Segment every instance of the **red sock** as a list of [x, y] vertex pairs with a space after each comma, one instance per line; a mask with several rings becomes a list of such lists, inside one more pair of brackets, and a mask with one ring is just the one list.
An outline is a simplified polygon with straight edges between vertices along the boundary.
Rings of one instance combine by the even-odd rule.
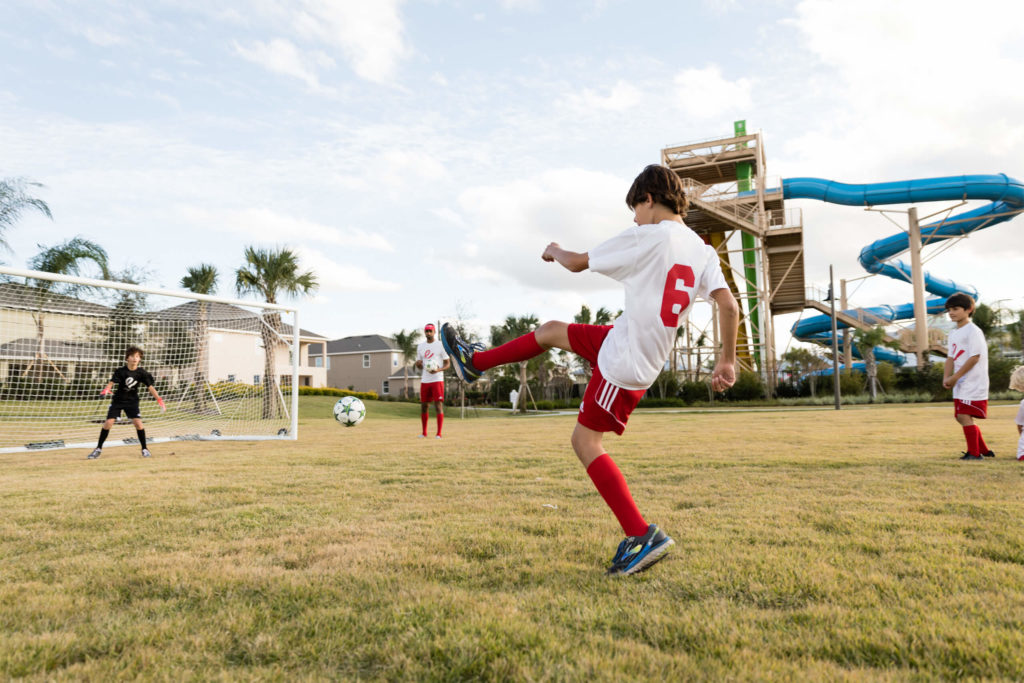
[[426, 437], [429, 416], [428, 412], [421, 412], [422, 434]]
[[444, 418], [444, 413], [437, 413], [437, 436], [441, 436], [443, 424]]
[[980, 430], [979, 426], [975, 425], [975, 429], [977, 430], [977, 435], [979, 443], [979, 453], [984, 454], [988, 452], [989, 450]]
[[493, 349], [475, 352], [473, 356], [473, 365], [479, 370], [483, 371], [500, 365], [527, 360], [542, 354], [545, 350], [536, 340], [535, 333], [530, 332]]
[[609, 455], [606, 452], [593, 461], [587, 469], [588, 474], [599, 492], [616, 517], [626, 536], [641, 536], [647, 532], [648, 527], [637, 507], [631, 495], [627, 484], [621, 472]]
[[976, 425], [963, 425], [963, 429], [967, 444], [967, 453], [970, 455], [981, 455], [980, 446], [980, 431]]

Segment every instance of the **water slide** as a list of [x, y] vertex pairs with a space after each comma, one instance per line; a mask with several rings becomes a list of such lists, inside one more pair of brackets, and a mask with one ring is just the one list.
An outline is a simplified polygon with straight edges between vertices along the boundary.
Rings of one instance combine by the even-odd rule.
[[[818, 178], [795, 178], [783, 180], [784, 199], [811, 199], [848, 206], [874, 206], [942, 201], [987, 200], [990, 204], [921, 227], [922, 245], [959, 237], [1009, 220], [1024, 210], [1024, 183], [1003, 174], [993, 175], [969, 175], [868, 184], [845, 184]], [[872, 243], [862, 249], [858, 260], [867, 271], [911, 283], [911, 267], [901, 261], [889, 261], [909, 248], [909, 235], [904, 231]], [[977, 291], [973, 286], [934, 276], [926, 272], [924, 276], [926, 291], [939, 298], [926, 300], [928, 313], [942, 313], [946, 297], [958, 291], [966, 293], [977, 299]], [[791, 329], [792, 334], [799, 340], [831, 345], [831, 317], [826, 315], [816, 315], [798, 321]], [[885, 321], [914, 319], [913, 303], [899, 305], [884, 305], [863, 309]], [[905, 355], [883, 347], [875, 347], [875, 357], [901, 366], [906, 360]], [[838, 321], [838, 328], [847, 328], [848, 324]], [[851, 310], [844, 313], [856, 315], [857, 311]], [[855, 356], [862, 357], [855, 348]]]

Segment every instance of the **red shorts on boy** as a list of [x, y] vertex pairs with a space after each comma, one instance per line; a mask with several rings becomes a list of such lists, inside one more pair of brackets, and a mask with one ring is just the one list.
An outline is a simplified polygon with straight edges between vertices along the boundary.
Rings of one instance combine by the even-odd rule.
[[568, 329], [568, 338], [573, 351], [592, 364], [593, 375], [587, 386], [578, 416], [578, 422], [589, 429], [600, 432], [613, 432], [622, 435], [630, 415], [644, 394], [645, 390], [630, 390], [619, 387], [607, 381], [602, 375], [597, 363], [598, 353], [605, 338], [612, 326], [569, 324]]
[[964, 415], [976, 418], [987, 419], [987, 400], [964, 400], [954, 399], [954, 416], [959, 415]]
[[437, 401], [443, 401], [444, 397], [444, 381], [439, 382], [433, 382], [421, 384], [420, 391], [421, 402], [425, 403]]

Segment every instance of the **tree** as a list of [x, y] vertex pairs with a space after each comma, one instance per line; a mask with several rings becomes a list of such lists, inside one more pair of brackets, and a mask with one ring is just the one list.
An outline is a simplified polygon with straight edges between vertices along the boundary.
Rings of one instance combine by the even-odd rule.
[[420, 334], [419, 330], [414, 329], [407, 332], [403, 329], [393, 335], [395, 342], [402, 354], [404, 366], [403, 370], [404, 380], [404, 385], [403, 394], [408, 397], [408, 365], [415, 359], [417, 352], [417, 344]]
[[1000, 325], [1000, 318], [999, 311], [983, 303], [978, 303], [972, 316], [971, 321], [980, 328], [986, 338]]
[[[507, 316], [502, 326], [491, 326], [490, 330], [492, 347], [498, 346], [506, 342], [529, 333], [535, 329], [540, 322], [534, 314], [526, 316]], [[519, 363], [520, 368], [519, 377], [520, 385], [519, 390], [520, 396], [519, 411], [526, 413], [527, 396], [529, 389], [527, 381], [527, 367], [532, 363], [539, 367], [540, 363], [536, 363], [537, 359], [529, 361], [523, 361]], [[543, 361], [547, 354], [542, 354], [539, 358]]]
[[898, 342], [886, 342], [887, 333], [880, 325], [868, 330], [856, 329], [853, 333], [854, 342], [864, 361], [870, 398], [873, 403], [876, 398], [879, 385], [877, 365], [874, 347], [881, 346], [898, 349]]
[[[193, 378], [196, 393], [194, 406], [197, 413], [202, 414], [207, 411], [207, 398], [208, 310], [207, 302], [200, 300], [198, 304], [198, 312], [194, 335], [196, 354], [196, 360]], [[180, 281], [181, 286], [197, 294], [209, 295], [215, 293], [217, 286], [218, 272], [215, 266], [208, 264], [200, 264], [187, 269], [187, 273]]]
[[[276, 303], [280, 295], [293, 296], [308, 295], [316, 292], [319, 286], [316, 275], [311, 271], [300, 272], [297, 254], [288, 248], [266, 250], [248, 246], [244, 253], [245, 264], [236, 270], [236, 290], [239, 295], [256, 294], [269, 303]], [[266, 310], [262, 315], [261, 333], [265, 354], [265, 363], [263, 381], [263, 419], [270, 419], [277, 416], [277, 406], [273, 394], [278, 390], [274, 358], [282, 329], [280, 314], [274, 310]]]
[[820, 371], [826, 367], [826, 362], [819, 354], [810, 349], [802, 347], [792, 347], [781, 356], [781, 360], [788, 364], [793, 375], [803, 378], [807, 378], [811, 396], [815, 398], [817, 381]]
[[0, 247], [9, 251], [9, 246], [4, 237], [6, 230], [14, 225], [25, 210], [32, 209], [39, 211], [52, 220], [52, 216], [49, 206], [42, 200], [31, 196], [28, 192], [29, 187], [44, 187], [39, 183], [33, 182], [23, 178], [7, 178], [0, 180]]
[[[98, 266], [103, 279], [110, 279], [107, 254], [103, 248], [95, 243], [80, 237], [74, 237], [50, 248], [39, 244], [40, 252], [29, 261], [30, 269], [62, 275], [80, 275], [82, 262], [89, 261]], [[47, 363], [59, 375], [66, 380], [59, 368], [50, 361], [45, 351], [45, 318], [48, 304], [55, 295], [71, 296], [84, 287], [78, 285], [41, 279], [28, 279], [26, 284], [35, 290], [36, 309], [33, 315], [37, 330], [37, 346], [34, 358], [23, 374], [27, 376], [31, 370], [36, 378], [40, 378], [44, 373], [44, 368]]]

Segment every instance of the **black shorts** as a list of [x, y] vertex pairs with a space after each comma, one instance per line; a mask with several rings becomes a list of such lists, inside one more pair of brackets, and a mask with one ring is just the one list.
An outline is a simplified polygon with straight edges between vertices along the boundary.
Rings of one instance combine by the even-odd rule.
[[141, 418], [140, 405], [138, 401], [132, 402], [115, 402], [110, 405], [107, 414], [106, 419], [115, 419], [119, 417], [122, 411], [127, 417], [132, 419]]

